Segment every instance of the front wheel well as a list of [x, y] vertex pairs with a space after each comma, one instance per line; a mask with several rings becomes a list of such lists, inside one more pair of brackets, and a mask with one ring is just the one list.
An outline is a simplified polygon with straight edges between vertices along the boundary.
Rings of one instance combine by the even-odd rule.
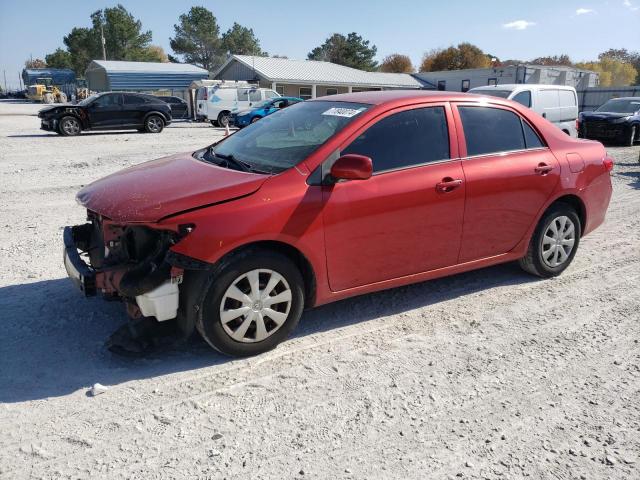
[[217, 264], [226, 260], [233, 256], [244, 253], [251, 250], [267, 250], [277, 252], [289, 258], [298, 268], [304, 280], [305, 308], [310, 308], [315, 304], [316, 290], [316, 276], [311, 264], [304, 254], [299, 250], [291, 245], [280, 241], [259, 241], [244, 245], [230, 252], [217, 262]]
[[558, 198], [547, 208], [547, 210], [558, 203], [562, 203], [567, 204], [575, 210], [578, 215], [581, 225], [581, 230], [583, 233], [585, 229], [586, 219], [586, 210], [584, 205], [582, 201], [578, 196], [574, 195], [565, 195]]

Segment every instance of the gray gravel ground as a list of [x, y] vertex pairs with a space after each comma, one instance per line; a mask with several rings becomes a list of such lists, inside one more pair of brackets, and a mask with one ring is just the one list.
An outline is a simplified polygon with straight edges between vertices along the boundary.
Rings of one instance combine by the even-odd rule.
[[[640, 233], [640, 147], [608, 149], [617, 161], [613, 174], [614, 194], [606, 224], [583, 240], [572, 266], [559, 278], [541, 282], [509, 264], [340, 302], [305, 313], [295, 336], [273, 352], [245, 360], [226, 360], [201, 343], [144, 359], [117, 358], [104, 349], [104, 340], [127, 319], [120, 305], [82, 298], [66, 280], [61, 260], [61, 226], [83, 221], [83, 210], [74, 203], [75, 192], [87, 182], [141, 161], [206, 145], [222, 133], [206, 124], [175, 124], [159, 135], [131, 133], [85, 134], [73, 139], [40, 132], [36, 105], [0, 102], [0, 306], [2, 329], [0, 348], [0, 479], [67, 478], [391, 479], [459, 478], [640, 479]], [[100, 396], [87, 397], [87, 388], [98, 382], [110, 388]]]

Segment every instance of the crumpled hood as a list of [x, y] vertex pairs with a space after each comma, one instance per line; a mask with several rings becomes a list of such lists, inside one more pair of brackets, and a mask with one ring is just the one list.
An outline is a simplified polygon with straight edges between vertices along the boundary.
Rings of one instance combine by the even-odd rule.
[[58, 111], [62, 111], [70, 107], [75, 107], [75, 105], [68, 103], [64, 103], [66, 104], [58, 104], [40, 109], [38, 113], [39, 117], [40, 116], [48, 114], [55, 113]]
[[214, 204], [253, 194], [270, 176], [227, 169], [193, 158], [189, 152], [154, 160], [120, 171], [89, 184], [77, 193], [77, 199], [80, 204], [92, 211], [118, 222], [155, 222], [167, 216], [195, 208]]

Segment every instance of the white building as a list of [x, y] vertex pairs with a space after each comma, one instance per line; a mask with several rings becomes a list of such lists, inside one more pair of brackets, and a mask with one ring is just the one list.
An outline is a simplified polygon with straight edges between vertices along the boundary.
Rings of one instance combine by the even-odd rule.
[[220, 80], [240, 80], [258, 83], [261, 87], [273, 89], [282, 95], [308, 99], [333, 94], [373, 90], [406, 89], [420, 89], [425, 87], [425, 83], [409, 74], [373, 72], [368, 72], [328, 62], [239, 55], [233, 55], [213, 74], [213, 78]]

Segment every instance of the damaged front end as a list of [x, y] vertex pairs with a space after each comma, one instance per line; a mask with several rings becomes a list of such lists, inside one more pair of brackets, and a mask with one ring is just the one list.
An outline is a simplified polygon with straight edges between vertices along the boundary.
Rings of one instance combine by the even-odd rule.
[[133, 318], [153, 317], [160, 322], [177, 318], [179, 303], [179, 285], [182, 281], [184, 270], [169, 249], [194, 228], [189, 225], [177, 227], [176, 231], [159, 229], [145, 224], [122, 225], [89, 211], [88, 216], [89, 223], [64, 228], [64, 264], [70, 278], [86, 296], [95, 296], [99, 290], [107, 300], [121, 300], [125, 302], [128, 314]]

